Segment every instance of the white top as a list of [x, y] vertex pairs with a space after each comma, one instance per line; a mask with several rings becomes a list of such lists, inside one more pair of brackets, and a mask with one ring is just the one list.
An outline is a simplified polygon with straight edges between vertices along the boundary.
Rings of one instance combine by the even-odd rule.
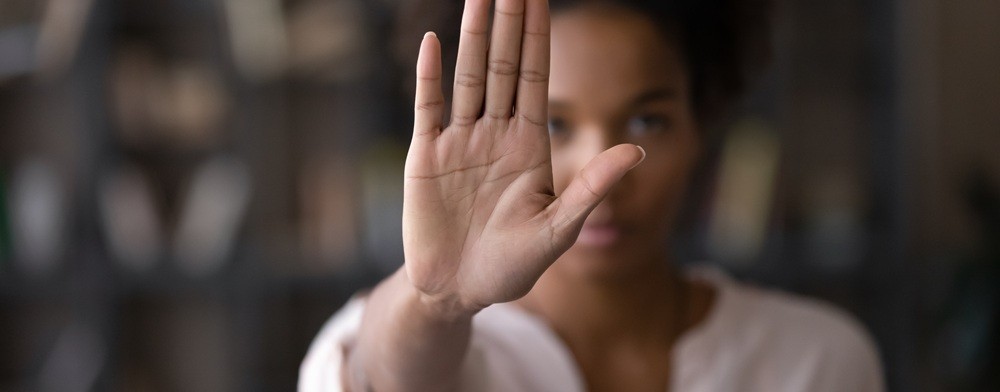
[[[671, 391], [760, 391], [775, 392], [798, 391], [883, 391], [884, 384], [877, 352], [865, 330], [850, 316], [824, 303], [738, 283], [715, 271], [703, 271], [693, 278], [707, 281], [719, 290], [707, 319], [683, 335], [673, 349]], [[461, 373], [461, 391], [586, 391], [584, 381], [570, 352], [545, 321], [511, 304], [498, 304], [486, 308], [474, 317], [471, 343]], [[364, 306], [363, 298], [354, 298], [326, 323], [312, 344], [301, 366], [298, 388], [301, 392], [342, 391], [341, 370], [344, 348], [352, 344], [360, 324]]]

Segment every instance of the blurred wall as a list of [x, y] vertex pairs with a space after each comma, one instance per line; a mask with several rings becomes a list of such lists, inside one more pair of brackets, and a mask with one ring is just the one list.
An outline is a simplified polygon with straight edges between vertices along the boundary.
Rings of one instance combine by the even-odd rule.
[[1000, 41], [1000, 3], [994, 1], [962, 2], [917, 0], [897, 3], [899, 16], [900, 113], [910, 136], [908, 162], [914, 187], [919, 190], [914, 196], [915, 227], [913, 241], [917, 253], [946, 251], [968, 245], [975, 241], [977, 223], [973, 212], [967, 208], [961, 191], [978, 169], [995, 182], [1000, 178], [1000, 111], [1000, 51], [997, 46]]
[[[399, 217], [402, 166], [411, 118], [410, 66], [395, 64], [416, 52], [420, 32], [409, 39], [395, 34], [442, 16], [432, 11], [415, 19], [410, 0], [6, 0], [0, 3], [0, 390], [288, 390], [296, 381], [298, 364], [319, 327], [348, 297], [372, 284], [400, 264]], [[713, 260], [741, 278], [830, 301], [861, 319], [878, 341], [892, 391], [990, 390], [997, 382], [999, 232], [988, 229], [1000, 181], [1000, 3], [993, 1], [893, 0], [822, 2], [774, 0], [774, 62], [721, 134], [719, 160], [705, 175], [710, 191], [694, 202], [692, 224], [682, 238], [690, 260]], [[751, 168], [752, 188], [724, 174], [731, 168]]]

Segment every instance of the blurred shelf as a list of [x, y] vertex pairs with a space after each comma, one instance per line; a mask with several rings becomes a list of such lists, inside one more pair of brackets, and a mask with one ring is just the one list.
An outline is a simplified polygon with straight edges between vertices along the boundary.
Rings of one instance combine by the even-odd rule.
[[[322, 273], [292, 272], [261, 268], [234, 268], [202, 277], [193, 277], [176, 270], [167, 268], [142, 274], [124, 271], [119, 271], [100, 278], [105, 292], [121, 297], [141, 296], [184, 297], [203, 295], [223, 296], [227, 295], [248, 294], [259, 296], [277, 296], [292, 292], [317, 294], [343, 292], [353, 292], [373, 285], [386, 275], [369, 262], [356, 262], [339, 271]], [[62, 300], [73, 296], [86, 283], [65, 273], [44, 277], [32, 277], [21, 275], [13, 271], [4, 271], [0, 276], [0, 302], [7, 301], [14, 302], [19, 301]]]

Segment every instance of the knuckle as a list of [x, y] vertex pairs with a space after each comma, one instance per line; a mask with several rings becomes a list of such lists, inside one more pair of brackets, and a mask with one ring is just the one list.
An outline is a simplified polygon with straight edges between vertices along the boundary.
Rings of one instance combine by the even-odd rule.
[[467, 115], [453, 114], [451, 120], [451, 124], [457, 126], [466, 127], [474, 125], [479, 118], [475, 116]]
[[505, 16], [512, 17], [520, 18], [524, 16], [524, 9], [504, 9], [498, 8], [495, 10], [496, 14]]
[[435, 135], [439, 133], [441, 129], [434, 127], [429, 128], [425, 127], [421, 127], [415, 126], [413, 131], [416, 136], [423, 137], [427, 137]]
[[523, 114], [519, 114], [518, 117], [521, 120], [535, 126], [546, 128], [549, 126], [544, 122], [533, 119], [532, 118], [528, 116]]
[[586, 172], [581, 172], [578, 176], [584, 189], [588, 192], [591, 197], [598, 200], [601, 196], [595, 189], [591, 180], [585, 173]]
[[430, 111], [439, 109], [443, 106], [444, 102], [443, 100], [433, 100], [431, 101], [417, 102], [416, 106], [416, 110], [421, 111]]
[[455, 82], [456, 85], [469, 88], [477, 88], [481, 87], [485, 85], [485, 79], [481, 76], [470, 73], [461, 73], [456, 75]]
[[498, 75], [504, 76], [508, 76], [515, 75], [518, 71], [518, 65], [506, 60], [491, 60], [488, 66], [489, 72]]
[[507, 120], [510, 118], [510, 114], [498, 113], [494, 111], [486, 111], [484, 114], [485, 117], [491, 120], [496, 121], [502, 121]]
[[549, 81], [549, 74], [546, 72], [542, 72], [535, 70], [521, 70], [520, 77], [523, 81], [531, 83], [545, 83]]
[[472, 36], [485, 36], [488, 34], [488, 30], [484, 29], [480, 30], [469, 28], [463, 28], [460, 33]]

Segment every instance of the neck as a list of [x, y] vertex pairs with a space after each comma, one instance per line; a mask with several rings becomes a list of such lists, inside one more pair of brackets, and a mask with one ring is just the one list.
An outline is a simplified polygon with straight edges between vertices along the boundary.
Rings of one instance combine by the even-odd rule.
[[538, 314], [548, 321], [556, 331], [568, 341], [587, 342], [595, 344], [634, 343], [644, 344], [655, 342], [669, 345], [683, 331], [687, 317], [688, 286], [678, 272], [673, 269], [664, 257], [645, 264], [650, 267], [625, 276], [609, 278], [589, 276], [554, 265], [537, 283], [530, 293], [519, 301], [519, 305]]

